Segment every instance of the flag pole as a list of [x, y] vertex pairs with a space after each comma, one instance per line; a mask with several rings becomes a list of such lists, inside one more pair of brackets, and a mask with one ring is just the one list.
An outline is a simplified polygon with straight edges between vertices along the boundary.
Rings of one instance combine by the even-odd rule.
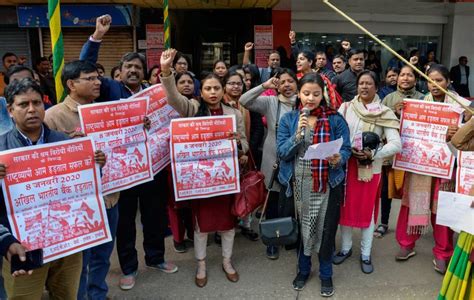
[[60, 0], [48, 0], [48, 6], [49, 26], [51, 34], [51, 43], [53, 59], [53, 73], [55, 84], [57, 104], [63, 100], [64, 92], [64, 88], [61, 81], [61, 75], [64, 65], [64, 49], [63, 38], [61, 30], [61, 19], [60, 4]]
[[164, 0], [163, 4], [163, 8], [164, 28], [164, 43], [165, 49], [169, 49], [171, 47], [170, 40], [170, 25], [168, 11], [168, 7], [169, 5], [168, 0]]

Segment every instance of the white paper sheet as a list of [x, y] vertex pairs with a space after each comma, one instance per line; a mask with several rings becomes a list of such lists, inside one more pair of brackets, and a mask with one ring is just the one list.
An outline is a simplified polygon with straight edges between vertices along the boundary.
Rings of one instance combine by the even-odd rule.
[[343, 143], [343, 141], [342, 137], [339, 139], [325, 143], [321, 143], [313, 145], [310, 146], [307, 150], [303, 158], [301, 159], [306, 160], [319, 159], [323, 160], [335, 154], [339, 153], [340, 150]]
[[471, 208], [471, 204], [474, 199], [474, 197], [466, 195], [448, 192], [440, 191], [439, 194], [437, 212], [437, 224], [447, 226], [457, 230], [461, 230], [474, 235], [474, 208]]

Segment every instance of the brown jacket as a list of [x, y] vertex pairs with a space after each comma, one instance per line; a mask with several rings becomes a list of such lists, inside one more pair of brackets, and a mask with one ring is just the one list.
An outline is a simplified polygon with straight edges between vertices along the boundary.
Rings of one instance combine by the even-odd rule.
[[474, 151], [474, 118], [470, 118], [472, 119], [469, 121], [457, 131], [451, 140], [452, 145], [457, 149], [464, 151]]
[[[79, 131], [81, 126], [78, 111], [78, 107], [80, 104], [75, 101], [68, 95], [63, 102], [56, 105], [47, 110], [45, 116], [44, 121], [49, 128], [58, 131], [63, 132], [69, 135], [74, 132]], [[111, 208], [117, 204], [120, 194], [119, 192], [116, 192], [103, 197], [107, 208]]]

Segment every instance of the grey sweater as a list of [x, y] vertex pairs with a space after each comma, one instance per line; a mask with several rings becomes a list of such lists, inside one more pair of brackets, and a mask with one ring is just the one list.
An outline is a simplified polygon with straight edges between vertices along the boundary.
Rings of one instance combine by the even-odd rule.
[[[263, 147], [263, 153], [261, 169], [265, 176], [265, 183], [268, 188], [273, 170], [273, 166], [276, 161], [277, 156], [276, 141], [276, 133], [275, 128], [277, 117], [279, 121], [284, 114], [292, 110], [296, 99], [296, 96], [291, 101], [292, 105], [283, 102], [276, 96], [260, 96], [265, 90], [261, 84], [242, 95], [239, 102], [243, 106], [250, 111], [260, 113], [266, 117], [268, 130]], [[275, 176], [275, 180], [271, 190], [279, 192], [280, 186]], [[279, 116], [277, 116], [278, 102], [281, 102]]]

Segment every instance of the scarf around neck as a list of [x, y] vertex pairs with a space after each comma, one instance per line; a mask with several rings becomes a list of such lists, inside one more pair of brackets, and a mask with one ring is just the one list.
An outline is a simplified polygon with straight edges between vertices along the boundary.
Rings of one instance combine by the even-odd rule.
[[293, 107], [295, 106], [297, 98], [297, 96], [296, 94], [288, 98], [281, 94], [277, 94], [279, 95], [277, 96], [280, 102], [286, 105]]
[[[337, 114], [337, 113], [334, 109], [324, 106], [319, 106], [319, 107], [311, 111], [311, 116], [315, 116], [317, 119], [314, 130], [313, 139], [313, 144], [326, 143], [330, 141], [330, 127], [329, 116]], [[327, 160], [313, 159], [311, 169], [312, 169], [313, 185], [313, 191], [316, 192], [326, 193], [327, 188], [327, 184], [329, 173], [329, 164]]]
[[[367, 110], [359, 96], [360, 95], [356, 95], [349, 105], [351, 105], [355, 113], [360, 120], [364, 123], [363, 130], [366, 131], [373, 131], [376, 125], [389, 128], [393, 128], [398, 130], [400, 126], [400, 122], [392, 110], [382, 104], [380, 111], [374, 112], [370, 112]], [[371, 103], [380, 103], [380, 99], [377, 93]]]

